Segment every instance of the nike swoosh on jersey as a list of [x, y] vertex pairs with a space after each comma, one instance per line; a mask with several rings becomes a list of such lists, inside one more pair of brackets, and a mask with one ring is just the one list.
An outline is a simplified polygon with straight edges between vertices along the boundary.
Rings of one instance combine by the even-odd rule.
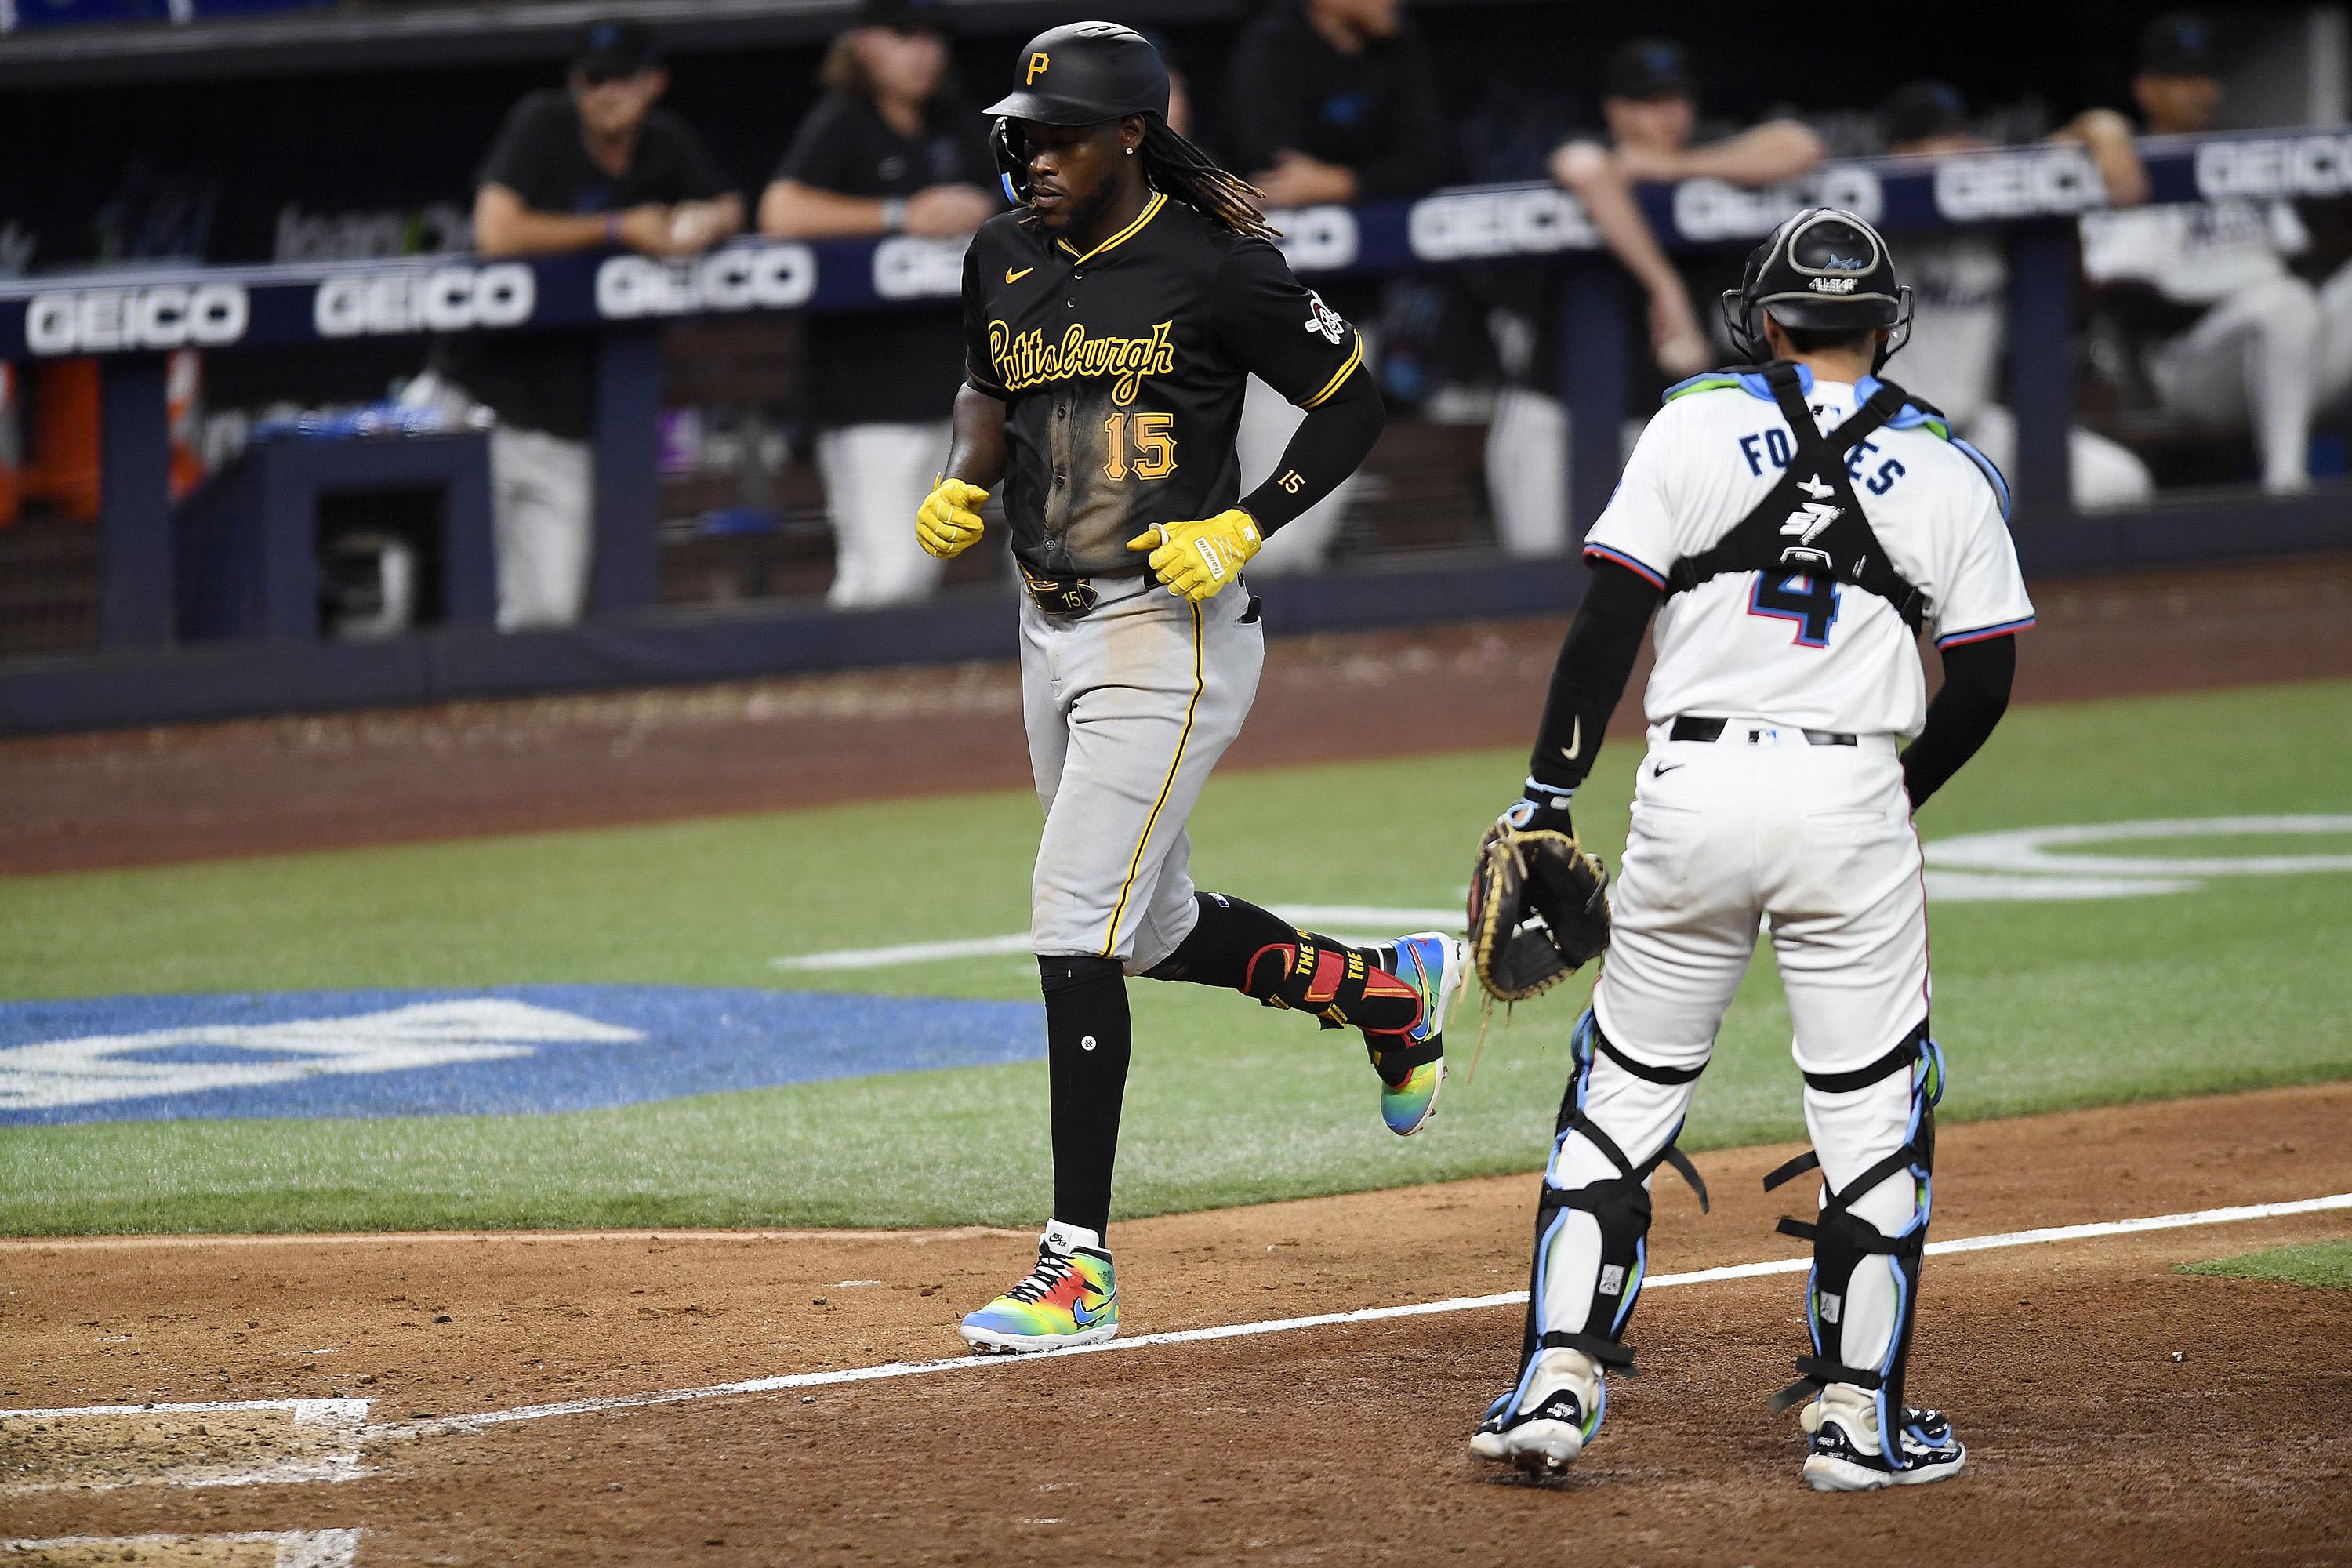
[[1008, 285], [1014, 283], [1035, 269], [1032, 267], [1015, 271], [1009, 268], [1005, 275], [1005, 281]]
[[1580, 715], [1576, 718], [1572, 728], [1571, 742], [1568, 746], [1560, 748], [1563, 757], [1571, 763], [1578, 760], [1580, 750]]

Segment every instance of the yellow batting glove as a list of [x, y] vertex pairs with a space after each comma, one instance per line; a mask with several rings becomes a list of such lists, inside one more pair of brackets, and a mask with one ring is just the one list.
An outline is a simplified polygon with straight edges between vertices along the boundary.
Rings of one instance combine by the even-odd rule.
[[1176, 595], [1197, 603], [1211, 598], [1240, 575], [1242, 569], [1262, 548], [1263, 537], [1253, 516], [1237, 507], [1207, 520], [1160, 524], [1128, 542], [1129, 551], [1150, 550], [1149, 563], [1158, 579]]
[[976, 510], [988, 498], [987, 489], [959, 479], [940, 479], [919, 509], [915, 526], [921, 549], [942, 561], [952, 559], [980, 539], [984, 525]]

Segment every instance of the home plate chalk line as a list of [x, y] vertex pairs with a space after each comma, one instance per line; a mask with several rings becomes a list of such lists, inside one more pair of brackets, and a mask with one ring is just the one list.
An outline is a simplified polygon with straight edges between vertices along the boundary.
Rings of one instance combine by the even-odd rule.
[[[885, 1380], [1286, 1332], [1325, 1327], [1523, 1305], [1526, 1290], [1500, 1293], [1145, 1334], [1038, 1355], [971, 1356], [795, 1373], [696, 1387], [586, 1398], [407, 1423], [362, 1426], [355, 1436], [363, 1442], [468, 1433], [495, 1426], [754, 1394]], [[2221, 1207], [2177, 1214], [2045, 1227], [1930, 1242], [1928, 1255], [1950, 1255], [2352, 1210], [2352, 1193], [2304, 1199]], [[285, 1410], [311, 1415], [350, 1417], [365, 1410], [365, 1402], [283, 1400], [0, 1411], [0, 1423], [21, 1431], [25, 1423], [59, 1418], [182, 1417], [213, 1412]], [[1804, 1272], [1810, 1258], [1771, 1259], [1651, 1277], [1646, 1290]], [[361, 1472], [354, 1464], [317, 1479], [347, 1479]]]

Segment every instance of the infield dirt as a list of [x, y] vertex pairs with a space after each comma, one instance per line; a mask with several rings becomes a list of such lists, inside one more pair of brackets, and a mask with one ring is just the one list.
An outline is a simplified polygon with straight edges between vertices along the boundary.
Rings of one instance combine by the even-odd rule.
[[[44, 1461], [0, 1481], [9, 1536], [363, 1527], [359, 1563], [1397, 1562], [1432, 1559], [1656, 1563], [2142, 1563], [2188, 1550], [2210, 1563], [2352, 1563], [2352, 1294], [2176, 1274], [2177, 1264], [2347, 1231], [2342, 1212], [1930, 1259], [1913, 1381], [1919, 1399], [1947, 1406], [1971, 1450], [1968, 1475], [1943, 1487], [1865, 1497], [1816, 1497], [1800, 1486], [1795, 1421], [1765, 1411], [1801, 1340], [1801, 1283], [1795, 1275], [1654, 1290], [1633, 1321], [1644, 1375], [1614, 1384], [1608, 1427], [1565, 1479], [1541, 1486], [1488, 1473], [1466, 1458], [1463, 1438], [1514, 1368], [1519, 1311], [1506, 1308], [942, 1372], [919, 1377], [410, 1436], [370, 1444], [365, 1479], [336, 1485], [23, 1491]], [[956, 1354], [955, 1318], [1026, 1268], [1025, 1234], [967, 1232], [101, 1239], [0, 1243], [8, 1406], [357, 1395], [393, 1426], [549, 1401]], [[1180, 1329], [1507, 1290], [1524, 1284], [1534, 1180], [1520, 1176], [1141, 1221], [1118, 1226], [1125, 1332]], [[1948, 1237], [2352, 1192], [2352, 1087], [2340, 1085], [1953, 1127], [1939, 1139], [1936, 1235]], [[1786, 1147], [1701, 1155], [1715, 1212], [1661, 1180], [1653, 1267], [1670, 1271], [1798, 1254], [1758, 1184]]]

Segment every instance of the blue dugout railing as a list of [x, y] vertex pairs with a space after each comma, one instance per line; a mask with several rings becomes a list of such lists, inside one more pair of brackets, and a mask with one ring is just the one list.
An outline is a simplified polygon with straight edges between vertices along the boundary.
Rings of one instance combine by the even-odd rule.
[[[104, 364], [101, 645], [99, 656], [0, 672], [0, 729], [26, 729], [619, 679], [687, 679], [865, 658], [961, 657], [982, 645], [933, 617], [825, 632], [810, 623], [837, 618], [780, 606], [762, 653], [698, 656], [689, 632], [614, 654], [614, 638], [646, 625], [657, 595], [656, 446], [661, 323], [737, 312], [873, 310], [952, 299], [964, 242], [898, 237], [874, 242], [740, 241], [690, 261], [624, 254], [502, 260], [447, 257], [324, 267], [245, 267], [58, 276], [0, 286], [0, 360], [99, 355]], [[384, 678], [255, 685], [251, 697], [212, 661], [210, 697], [175, 706], [133, 700], [125, 656], [166, 679], [174, 653], [163, 355], [173, 350], [332, 345], [370, 338], [593, 327], [601, 331], [593, 623], [540, 655], [485, 654], [472, 682], [449, 677], [447, 658], [410, 648]], [[1893, 234], [1988, 226], [2011, 255], [2010, 398], [2018, 418], [2015, 529], [2029, 565], [2042, 570], [2352, 544], [2339, 502], [2330, 498], [2176, 501], [2146, 511], [2081, 520], [2070, 512], [2065, 431], [2072, 419], [2074, 281], [2072, 218], [2107, 204], [2085, 150], [2066, 145], [1832, 163], [1780, 186], [1751, 191], [1713, 181], [1645, 187], [1639, 194], [1664, 242], [1673, 249], [1743, 245], [1814, 201], [1860, 211]], [[1580, 529], [1599, 513], [1618, 470], [1630, 330], [1622, 276], [1577, 202], [1541, 184], [1449, 189], [1415, 201], [1307, 209], [1279, 217], [1294, 268], [1309, 279], [1550, 258], [1562, 279], [1562, 384], [1572, 413], [1571, 514]], [[2141, 143], [2158, 202], [2332, 199], [2352, 195], [2352, 134], [2337, 131], [2154, 138]], [[1365, 613], [1566, 605], [1576, 593], [1573, 563], [1474, 569], [1467, 588], [1433, 595], [1365, 584]], [[1357, 619], [1337, 584], [1283, 585], [1307, 621], [1328, 625]]]

